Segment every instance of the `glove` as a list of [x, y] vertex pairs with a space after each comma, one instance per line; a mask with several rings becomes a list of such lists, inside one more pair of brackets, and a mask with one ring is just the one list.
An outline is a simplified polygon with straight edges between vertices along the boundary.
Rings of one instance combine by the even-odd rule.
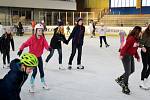
[[20, 56], [22, 54], [22, 50], [18, 51], [17, 55]]
[[52, 47], [49, 47], [48, 50], [51, 51], [52, 49]]

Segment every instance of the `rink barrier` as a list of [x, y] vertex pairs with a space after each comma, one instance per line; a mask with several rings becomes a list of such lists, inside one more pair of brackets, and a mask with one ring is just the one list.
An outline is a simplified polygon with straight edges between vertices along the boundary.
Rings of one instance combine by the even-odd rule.
[[[134, 28], [132, 27], [111, 27], [107, 26], [106, 28], [107, 32], [107, 36], [118, 36], [120, 31], [124, 30], [126, 33], [126, 34], [130, 33], [128, 32]], [[23, 26], [23, 29], [24, 35], [31, 35], [32, 33], [32, 27], [30, 26]], [[47, 27], [47, 31], [44, 32], [44, 34], [48, 35], [52, 35], [54, 31], [54, 29], [58, 26], [45, 26]], [[15, 34], [17, 31], [17, 29], [12, 26], [4, 26], [4, 28], [10, 28], [11, 31]], [[89, 26], [85, 26], [85, 34], [88, 35], [92, 35], [90, 33]], [[96, 32], [95, 32], [97, 37], [98, 35], [99, 37], [98, 30], [100, 27], [101, 26], [96, 26]], [[64, 26], [64, 32], [67, 33], [67, 26]], [[69, 26], [70, 28], [70, 32], [71, 32], [74, 26]], [[146, 27], [141, 28], [144, 30], [145, 28]]]

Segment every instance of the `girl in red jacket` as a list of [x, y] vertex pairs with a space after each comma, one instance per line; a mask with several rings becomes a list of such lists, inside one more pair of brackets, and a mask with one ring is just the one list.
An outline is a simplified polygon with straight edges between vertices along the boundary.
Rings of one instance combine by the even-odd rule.
[[[37, 24], [35, 27], [35, 34], [32, 35], [27, 41], [22, 44], [19, 50], [18, 55], [20, 56], [22, 52], [24, 49], [24, 48], [29, 47], [29, 53], [31, 53], [35, 55], [36, 55], [37, 59], [38, 57], [38, 63], [39, 61], [38, 67], [40, 74], [40, 75], [42, 86], [44, 89], [49, 89], [47, 86], [45, 82], [44, 76], [43, 63], [42, 56], [44, 48], [48, 50], [52, 49], [49, 47], [47, 42], [45, 38], [43, 33], [44, 29], [43, 25], [41, 24]], [[28, 91], [32, 92], [35, 92], [34, 87], [35, 78], [37, 73], [37, 69], [36, 67], [33, 71], [33, 73], [31, 77], [30, 84], [31, 82], [31, 89]]]
[[126, 94], [130, 94], [130, 91], [128, 87], [128, 80], [130, 75], [134, 72], [135, 66], [134, 61], [134, 57], [136, 58], [139, 63], [140, 59], [137, 51], [139, 44], [139, 35], [141, 32], [142, 28], [138, 26], [135, 26], [134, 28], [129, 34], [126, 40], [126, 43], [122, 49], [121, 48], [120, 54], [120, 58], [122, 61], [125, 72], [125, 73], [118, 78], [117, 77], [116, 81], [122, 88], [122, 92]]

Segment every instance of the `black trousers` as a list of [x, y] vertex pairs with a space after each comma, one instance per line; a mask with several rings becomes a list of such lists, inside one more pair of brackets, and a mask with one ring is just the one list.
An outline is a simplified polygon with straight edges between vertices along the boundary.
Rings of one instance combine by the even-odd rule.
[[72, 65], [72, 62], [74, 57], [76, 53], [76, 50], [78, 50], [77, 63], [77, 65], [80, 65], [81, 64], [81, 60], [82, 50], [82, 45], [80, 46], [72, 45], [72, 51], [69, 61], [69, 65]]
[[[62, 49], [60, 48], [61, 49], [57, 49], [59, 56], [59, 64], [62, 64]], [[47, 56], [46, 61], [47, 62], [50, 60], [54, 53], [55, 49], [51, 49], [50, 54]]]
[[134, 72], [135, 68], [134, 60], [133, 56], [129, 55], [125, 55], [123, 59], [122, 60], [123, 65], [125, 73], [120, 77], [124, 79], [125, 86], [126, 85], [128, 84], [129, 76]]
[[150, 53], [146, 53], [148, 52], [144, 53], [141, 49], [141, 55], [142, 59], [143, 67], [141, 74], [141, 80], [144, 80], [144, 78], [148, 78], [150, 74]]
[[7, 62], [9, 65], [10, 61], [10, 51], [4, 51], [3, 54], [3, 64], [6, 64], [6, 56], [7, 58]]
[[102, 47], [102, 39], [104, 41], [105, 45], [108, 45], [106, 40], [106, 36], [102, 36], [98, 37], [100, 38], [100, 44]]

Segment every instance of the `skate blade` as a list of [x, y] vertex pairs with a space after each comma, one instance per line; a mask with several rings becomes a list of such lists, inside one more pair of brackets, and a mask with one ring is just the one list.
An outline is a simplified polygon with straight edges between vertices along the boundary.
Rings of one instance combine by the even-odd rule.
[[128, 93], [122, 92], [123, 94], [130, 95], [132, 93]]
[[41, 87], [45, 90], [48, 90], [49, 92], [50, 88], [47, 88]]
[[35, 91], [33, 91], [29, 90], [29, 93], [35, 93]]
[[142, 89], [145, 90], [150, 90], [150, 88], [143, 88], [142, 86], [138, 86]]

